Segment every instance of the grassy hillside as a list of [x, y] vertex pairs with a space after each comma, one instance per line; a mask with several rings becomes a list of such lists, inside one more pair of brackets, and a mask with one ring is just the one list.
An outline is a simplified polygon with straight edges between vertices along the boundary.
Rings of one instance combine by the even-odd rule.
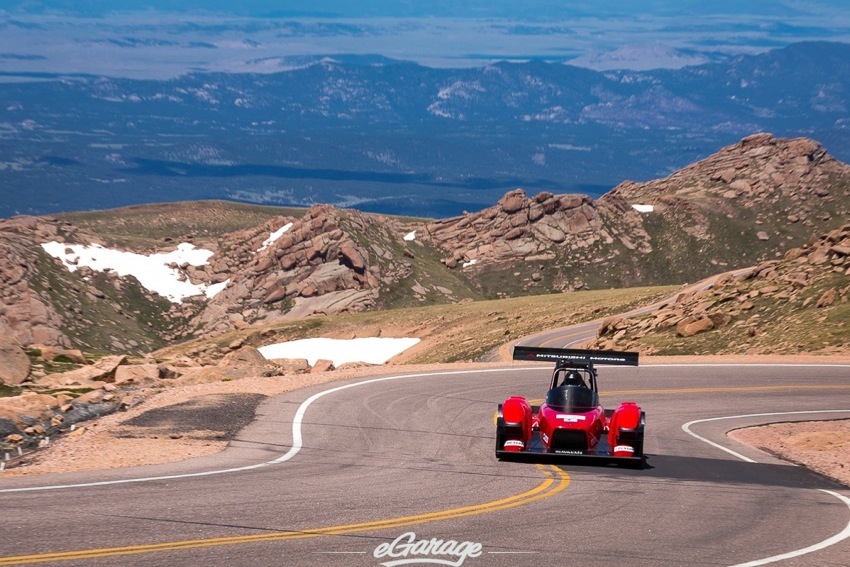
[[400, 362], [419, 363], [473, 361], [505, 343], [545, 330], [587, 321], [626, 311], [666, 296], [676, 291], [674, 286], [605, 290], [521, 297], [501, 300], [469, 301], [458, 304], [396, 309], [313, 317], [229, 332], [211, 341], [191, 341], [155, 352], [157, 358], [169, 358], [185, 354], [195, 358], [213, 357], [227, 351], [232, 342], [241, 339], [254, 346], [319, 336], [337, 338], [376, 337], [419, 337], [423, 342], [403, 355]]

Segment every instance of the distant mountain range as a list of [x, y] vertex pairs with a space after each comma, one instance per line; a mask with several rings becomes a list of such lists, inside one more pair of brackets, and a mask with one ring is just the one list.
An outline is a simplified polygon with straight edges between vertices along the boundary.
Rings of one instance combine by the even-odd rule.
[[170, 80], [148, 81], [89, 76], [7, 75], [0, 87], [0, 216], [108, 208], [139, 203], [217, 198], [276, 205], [324, 203], [376, 212], [441, 218], [483, 208], [512, 188], [599, 196], [626, 179], [642, 181], [662, 176], [703, 158], [748, 134], [764, 131], [787, 137], [806, 136], [819, 140], [834, 157], [850, 162], [850, 44], [808, 41], [762, 54], [673, 70], [599, 72], [552, 62], [506, 63], [468, 69], [435, 69], [378, 57], [306, 58], [268, 62], [288, 70], [273, 74], [191, 74]]

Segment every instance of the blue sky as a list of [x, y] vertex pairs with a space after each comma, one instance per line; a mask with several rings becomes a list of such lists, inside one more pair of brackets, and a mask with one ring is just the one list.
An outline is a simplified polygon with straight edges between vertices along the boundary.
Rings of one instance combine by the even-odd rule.
[[193, 71], [270, 72], [285, 70], [305, 58], [348, 54], [379, 55], [435, 67], [460, 67], [482, 65], [498, 60], [519, 61], [535, 59], [568, 63], [600, 70], [619, 69], [679, 68], [744, 53], [756, 53], [806, 40], [850, 41], [850, 0], [609, 0], [602, 2], [595, 0], [393, 0], [330, 0], [315, 2], [276, 0], [0, 0], [0, 72], [88, 73], [139, 78], [166, 78]]

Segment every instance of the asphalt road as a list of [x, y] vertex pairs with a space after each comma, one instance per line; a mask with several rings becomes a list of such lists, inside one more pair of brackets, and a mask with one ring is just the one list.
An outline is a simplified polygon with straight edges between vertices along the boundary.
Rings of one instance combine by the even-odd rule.
[[[493, 416], [496, 405], [513, 393], [537, 399], [545, 393], [550, 371], [546, 365], [519, 369], [389, 377], [332, 384], [293, 392], [264, 401], [254, 422], [220, 455], [175, 464], [107, 472], [0, 479], [0, 565], [46, 562], [65, 565], [282, 565], [374, 566], [404, 559], [440, 559], [468, 566], [577, 565], [736, 565], [836, 542], [779, 565], [850, 565], [850, 490], [726, 438], [725, 431], [757, 423], [850, 417], [850, 367], [676, 366], [599, 369], [603, 403], [607, 408], [630, 398], [647, 411], [647, 469], [637, 470], [568, 464], [555, 467], [495, 461]], [[472, 543], [441, 550], [472, 555], [412, 555], [426, 544], [410, 547], [408, 556], [375, 558], [375, 552], [409, 531], [411, 543], [434, 538]], [[728, 418], [688, 426], [701, 440], [682, 429], [689, 422], [720, 417]], [[746, 414], [841, 411], [736, 418]], [[734, 456], [706, 440], [739, 453]], [[201, 473], [185, 478], [156, 477]]]

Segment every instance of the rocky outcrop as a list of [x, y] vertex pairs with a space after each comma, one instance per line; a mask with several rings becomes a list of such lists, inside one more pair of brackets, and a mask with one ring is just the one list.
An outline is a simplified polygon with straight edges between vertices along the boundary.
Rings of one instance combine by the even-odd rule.
[[301, 219], [280, 219], [266, 229], [277, 230], [288, 222], [292, 225], [274, 242], [265, 247], [261, 246], [260, 235], [268, 236], [267, 230], [249, 239], [243, 234], [226, 235], [222, 240], [221, 248], [227, 251], [228, 263], [236, 257], [238, 269], [231, 269], [229, 283], [223, 291], [208, 303], [194, 321], [204, 334], [214, 334], [260, 320], [269, 321], [319, 312], [324, 314], [364, 310], [374, 306], [381, 282], [392, 282], [404, 277], [409, 270], [407, 258], [393, 252], [393, 244], [401, 239], [401, 231], [393, 220], [352, 211], [342, 211], [326, 204], [312, 207]]
[[427, 226], [428, 236], [436, 245], [447, 252], [444, 262], [448, 268], [475, 266], [479, 269], [495, 263], [537, 256], [550, 251], [554, 247], [566, 247], [577, 251], [600, 241], [612, 243], [612, 236], [606, 226], [604, 214], [599, 211], [595, 202], [584, 195], [555, 195], [546, 191], [528, 199], [524, 190], [518, 189], [506, 194], [497, 205], [479, 212], [433, 222]]
[[[45, 242], [71, 242], [84, 245], [102, 244], [96, 236], [84, 232], [71, 224], [48, 218], [20, 217], [0, 221], [0, 335], [9, 336], [23, 345], [41, 345], [47, 348], [109, 350], [141, 354], [191, 336], [212, 336], [262, 320], [267, 321], [319, 312], [325, 314], [368, 309], [376, 305], [379, 285], [390, 285], [410, 273], [412, 253], [398, 245], [404, 233], [395, 220], [317, 204], [301, 218], [276, 217], [257, 227], [216, 236], [216, 241], [203, 244], [215, 252], [206, 266], [170, 265], [186, 282], [227, 287], [212, 299], [200, 294], [175, 304], [142, 287], [132, 278], [82, 267], [72, 273], [58, 260], [48, 257], [40, 247]], [[158, 320], [139, 320], [135, 316], [144, 311], [157, 313]], [[161, 250], [138, 251], [147, 253], [173, 250], [177, 243], [169, 238]], [[112, 334], [93, 332], [98, 327], [117, 330]]]
[[20, 384], [30, 376], [31, 370], [31, 363], [29, 358], [25, 352], [17, 342], [7, 337], [0, 336], [0, 385], [12, 386], [16, 386]]
[[311, 370], [311, 373], [318, 373], [331, 371], [335, 369], [333, 362], [329, 360], [323, 360], [321, 359], [316, 361]]
[[72, 386], [79, 388], [100, 387], [106, 383], [113, 383], [116, 379], [116, 372], [119, 365], [125, 364], [127, 359], [126, 355], [112, 355], [103, 357], [92, 365], [86, 365], [76, 369], [65, 372], [49, 374], [38, 381], [39, 386], [43, 387], [58, 388]]
[[223, 356], [218, 366], [254, 366], [261, 367], [267, 365], [267, 361], [263, 355], [256, 348], [248, 346], [243, 346]]
[[38, 260], [36, 249], [39, 242], [58, 238], [58, 223], [53, 219], [30, 217], [16, 217], [0, 221], [0, 334], [14, 339], [22, 345], [41, 343], [70, 346], [71, 340], [60, 330], [64, 325], [63, 319], [49, 302], [30, 285], [35, 278]]
[[[738, 229], [743, 248], [751, 247], [747, 240], [759, 240], [751, 244], [756, 250], [773, 251], [778, 246], [800, 244], [812, 230], [835, 226], [848, 211], [845, 204], [850, 196], [850, 166], [835, 159], [817, 142], [807, 138], [788, 139], [776, 138], [766, 132], [747, 137], [709, 157], [682, 169], [665, 178], [643, 183], [624, 182], [602, 197], [600, 206], [613, 199], [652, 205], [656, 214], [664, 218], [664, 226], [680, 227], [686, 237], [698, 243], [730, 237], [725, 234], [718, 234], [719, 224], [726, 223]], [[773, 244], [768, 243], [774, 239], [780, 240]]]
[[61, 400], [53, 396], [34, 392], [24, 392], [19, 396], [7, 398], [0, 398], [0, 418], [14, 421], [18, 420], [22, 416], [40, 417], [46, 412], [58, 409], [61, 404]]
[[[753, 135], [665, 178], [644, 183], [624, 182], [596, 201], [582, 195], [554, 195], [545, 191], [529, 199], [521, 188], [507, 193], [495, 207], [428, 224], [428, 236], [435, 245], [446, 253], [443, 261], [448, 268], [464, 268], [470, 272], [480, 272], [509, 263], [536, 261], [556, 263], [581, 280], [608, 287], [677, 281], [706, 277], [719, 269], [756, 263], [805, 240], [811, 231], [837, 226], [850, 212], [850, 167], [834, 159], [818, 143], [807, 139], [779, 139], [767, 134]], [[554, 289], [573, 289], [560, 272], [549, 284]], [[662, 267], [663, 271], [642, 269], [643, 264]], [[695, 250], [702, 255], [702, 263], [692, 262]]]
[[[592, 347], [655, 352], [663, 341], [672, 344], [681, 339], [688, 341], [701, 334], [724, 333], [722, 339], [715, 339], [730, 353], [767, 349], [771, 352], [794, 352], [794, 332], [788, 332], [792, 327], [800, 332], [821, 326], [831, 309], [850, 300], [850, 223], [813, 239], [802, 247], [788, 250], [782, 259], [762, 262], [756, 267], [720, 277], [710, 288], [681, 293], [673, 302], [663, 305], [647, 316], [605, 321], [600, 327]], [[776, 335], [762, 348], [754, 339], [768, 332]], [[694, 350], [681, 342], [677, 348], [686, 353]], [[824, 348], [841, 346], [839, 333], [839, 343], [824, 344]], [[835, 322], [840, 328], [846, 322]]]
[[119, 385], [140, 384], [152, 384], [162, 378], [159, 365], [154, 363], [147, 364], [127, 365], [118, 366], [115, 371], [114, 384]]
[[297, 374], [303, 374], [311, 371], [311, 367], [307, 359], [274, 359], [270, 361], [278, 366], [284, 375]]
[[28, 346], [29, 349], [37, 352], [40, 359], [47, 362], [64, 362], [81, 365], [90, 364], [80, 349], [69, 349], [36, 343]]
[[[644, 183], [625, 182], [605, 196], [619, 196], [661, 206], [674, 206], [680, 199], [695, 202], [709, 197], [713, 203], [725, 203], [724, 211], [733, 211], [737, 208], [752, 209], [772, 205], [787, 208], [795, 203], [815, 209], [819, 199], [843, 196], [850, 167], [836, 160], [816, 141], [805, 138], [790, 139], [776, 138], [766, 132], [747, 137], [707, 158], [680, 170], [663, 179]], [[789, 223], [813, 221], [804, 210], [795, 210]]]

